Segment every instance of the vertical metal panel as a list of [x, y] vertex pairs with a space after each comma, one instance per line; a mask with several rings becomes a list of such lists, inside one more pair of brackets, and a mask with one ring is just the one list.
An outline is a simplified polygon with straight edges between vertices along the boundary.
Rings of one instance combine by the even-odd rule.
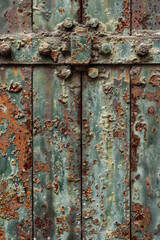
[[15, 0], [17, 1], [9, 0], [0, 0], [0, 11], [1, 9], [0, 16], [0, 32], [3, 33], [13, 33], [26, 31], [24, 32], [30, 32], [31, 30], [31, 0]]
[[131, 74], [132, 78], [132, 123], [131, 148], [132, 192], [132, 239], [138, 240], [143, 239], [147, 240], [152, 239], [156, 240], [160, 239], [160, 177], [159, 173], [160, 167], [160, 123], [159, 125], [160, 117], [160, 67], [154, 66], [137, 66], [132, 68]]
[[129, 157], [130, 113], [130, 98], [129, 81], [130, 83], [129, 67], [116, 66], [118, 67], [99, 67], [99, 75], [97, 79], [91, 79], [84, 74], [83, 77], [83, 105], [82, 109], [83, 115], [83, 183], [83, 235], [84, 239], [90, 239], [95, 240], [108, 239], [112, 240], [117, 239], [129, 239], [130, 235], [129, 222], [130, 224], [130, 203], [129, 182], [130, 174]]
[[128, 0], [82, 0], [83, 2], [83, 21], [84, 19], [86, 20], [88, 15], [91, 17], [97, 18], [100, 22], [102, 22], [106, 27], [107, 32], [112, 33], [120, 33], [129, 34], [130, 30], [130, 1]]
[[160, 0], [137, 0], [132, 0], [132, 28], [133, 32], [138, 32], [142, 30], [149, 33], [149, 30], [159, 30], [160, 28]]
[[56, 25], [60, 23], [66, 19], [68, 17], [78, 22], [78, 18], [79, 18], [81, 14], [80, 11], [80, 6], [79, 1], [65, 0], [61, 1], [57, 0], [33, 0], [33, 18], [34, 22], [33, 27], [35, 32], [40, 30], [47, 31], [53, 31]]
[[[34, 150], [34, 209], [35, 217], [34, 226], [36, 239], [56, 239], [67, 240], [65, 239], [79, 240], [81, 233], [81, 225], [80, 221], [81, 217], [81, 205], [80, 201], [81, 197], [81, 183], [80, 168], [81, 164], [80, 137], [80, 116], [81, 112], [80, 101], [80, 73], [73, 73], [73, 75], [66, 80], [62, 77], [60, 69], [49, 67], [34, 67], [34, 136], [33, 140]], [[65, 67], [63, 65], [63, 73]], [[57, 77], [60, 74], [61, 78]]]
[[0, 67], [0, 239], [32, 239], [32, 201], [31, 197], [32, 189], [32, 134], [31, 105], [31, 67], [19, 67]]

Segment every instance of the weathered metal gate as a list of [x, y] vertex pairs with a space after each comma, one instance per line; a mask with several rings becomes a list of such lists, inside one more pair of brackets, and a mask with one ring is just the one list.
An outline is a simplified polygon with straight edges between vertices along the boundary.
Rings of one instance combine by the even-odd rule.
[[154, 0], [62, 0], [0, 0], [0, 103], [0, 240], [22, 239], [81, 240], [105, 240], [122, 239], [142, 240], [160, 240], [160, 187], [159, 183], [160, 175], [160, 69], [160, 0]]

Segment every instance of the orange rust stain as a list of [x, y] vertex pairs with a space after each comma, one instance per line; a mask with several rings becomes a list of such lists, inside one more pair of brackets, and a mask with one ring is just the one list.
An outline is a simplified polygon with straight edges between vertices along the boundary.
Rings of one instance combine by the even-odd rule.
[[155, 86], [160, 86], [160, 76], [158, 75], [154, 75], [149, 79], [149, 83], [154, 85]]
[[[31, 135], [32, 131], [31, 118], [30, 96], [31, 96], [30, 88], [30, 84], [26, 83], [21, 93], [22, 98], [20, 102], [24, 107], [24, 111], [26, 115], [27, 120], [26, 121], [19, 122], [15, 117], [19, 111], [19, 109], [14, 102], [12, 102], [11, 98], [5, 89], [0, 94], [0, 100], [1, 104], [0, 113], [0, 122], [2, 122], [5, 118], [7, 125], [6, 131], [0, 136], [0, 148], [3, 156], [7, 154], [7, 150], [11, 144], [15, 146], [15, 150], [13, 153], [15, 156], [18, 163], [18, 172], [15, 176], [20, 180], [18, 181], [22, 180], [25, 191], [26, 198], [24, 203], [27, 208], [31, 207], [31, 203], [30, 199], [31, 193], [31, 187], [28, 183], [30, 179], [30, 171], [32, 166], [31, 147]], [[7, 218], [18, 218], [18, 213], [15, 212], [17, 208], [18, 208], [23, 204], [19, 202], [19, 197], [16, 193], [11, 197], [7, 191], [2, 193], [7, 197], [8, 194], [9, 199], [2, 205], [0, 210], [0, 214], [4, 213]], [[11, 134], [14, 134], [14, 138], [11, 140], [10, 138]], [[6, 183], [2, 182], [3, 189]], [[17, 72], [15, 68], [14, 70], [15, 74]]]
[[65, 11], [64, 10], [63, 8], [58, 8], [58, 10], [61, 14]]
[[126, 135], [126, 131], [120, 128], [118, 128], [117, 132], [114, 128], [113, 132], [113, 136], [119, 138], [120, 138]]
[[147, 177], [146, 178], [146, 188], [148, 189], [152, 189], [152, 187], [150, 179]]
[[123, 0], [123, 7], [124, 5], [123, 10], [122, 16], [126, 17], [125, 18], [124, 20], [121, 16], [118, 20], [119, 24], [117, 25], [117, 29], [119, 32], [123, 32], [125, 28], [129, 28], [130, 24], [130, 12], [129, 5], [130, 1], [128, 0]]
[[5, 231], [0, 225], [0, 240], [5, 240], [6, 239], [5, 236]]
[[15, 211], [23, 204], [19, 203], [19, 198], [17, 194], [15, 192], [15, 195], [11, 197], [10, 196], [10, 192], [4, 192], [0, 195], [3, 195], [3, 198], [7, 200], [3, 203], [5, 204], [1, 204], [0, 212], [0, 216], [3, 218], [6, 218], [7, 220], [12, 219], [17, 219], [18, 217], [18, 213]]
[[45, 172], [49, 172], [49, 168], [45, 163], [41, 162], [35, 162], [34, 165], [34, 171], [37, 172], [41, 171]]

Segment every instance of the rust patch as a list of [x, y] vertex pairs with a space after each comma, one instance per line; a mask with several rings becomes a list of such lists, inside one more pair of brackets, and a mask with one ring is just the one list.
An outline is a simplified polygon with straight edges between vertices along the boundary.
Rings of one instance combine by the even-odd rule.
[[123, 10], [122, 17], [118, 19], [119, 24], [117, 25], [117, 29], [119, 32], [123, 32], [125, 28], [129, 28], [130, 24], [130, 10], [129, 5], [130, 7], [130, 1], [128, 0], [123, 0], [123, 7], [124, 5]]

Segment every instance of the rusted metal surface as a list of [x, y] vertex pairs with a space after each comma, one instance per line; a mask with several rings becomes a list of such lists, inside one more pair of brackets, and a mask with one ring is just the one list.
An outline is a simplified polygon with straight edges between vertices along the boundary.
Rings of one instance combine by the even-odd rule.
[[144, 33], [148, 34], [150, 32], [152, 33], [153, 31], [158, 32], [156, 31], [160, 29], [160, 0], [137, 0], [139, 1], [133, 0], [132, 3], [132, 30], [133, 34], [138, 33]]
[[81, 230], [81, 177], [80, 173], [81, 169], [81, 153], [80, 149], [81, 137], [80, 131], [81, 117], [80, 73], [73, 72], [73, 75], [66, 79], [62, 72], [65, 66], [57, 68], [47, 67], [35, 67], [34, 70], [33, 82], [34, 86], [34, 101], [33, 105], [34, 115], [34, 134], [33, 141], [34, 163], [34, 233], [35, 239], [51, 239], [64, 240], [69, 239], [76, 240], [80, 240]]
[[0, 239], [32, 239], [32, 185], [32, 137], [31, 94], [31, 67], [0, 67], [0, 68]]
[[160, 174], [159, 176], [160, 165], [159, 161], [160, 155], [160, 123], [159, 125], [160, 117], [160, 66], [137, 66], [132, 68], [131, 74], [132, 86], [132, 104], [131, 108], [132, 112], [131, 124], [132, 128], [131, 141], [131, 160], [132, 194], [132, 205], [131, 203], [132, 211], [132, 239], [137, 240], [143, 239], [148, 240], [152, 239], [156, 240], [160, 239]]
[[[13, 36], [12, 39], [8, 36], [0, 39], [0, 63], [3, 64], [9, 63], [20, 64], [87, 64], [119, 64], [150, 63], [154, 64], [160, 62], [160, 39], [156, 36], [151, 38], [133, 37], [126, 37], [120, 36], [114, 37], [104, 34], [101, 37], [101, 27], [99, 30], [88, 33], [89, 29], [81, 35], [76, 33], [76, 26], [71, 30], [66, 33], [65, 40], [63, 39], [61, 34], [65, 28], [63, 24], [58, 27], [58, 33], [49, 34], [45, 36], [41, 34], [23, 35], [25, 36]], [[1, 50], [7, 43], [11, 48], [11, 54], [7, 56], [1, 54]], [[139, 46], [143, 46], [141, 45], [147, 46], [147, 54], [139, 54]], [[42, 48], [42, 46], [48, 45], [50, 48], [46, 54]]]
[[130, 116], [130, 71], [129, 67], [119, 67], [98, 67], [99, 71], [99, 75], [98, 78], [94, 79], [89, 78], [86, 74], [83, 74], [82, 91], [82, 105], [83, 126], [82, 151], [83, 156], [82, 169], [82, 173], [83, 179], [82, 186], [83, 206], [82, 204], [83, 216], [83, 225], [82, 229], [83, 239], [88, 239], [92, 240], [103, 239], [111, 240], [118, 239], [130, 239], [130, 229], [129, 225], [130, 221], [130, 198], [129, 185], [130, 173], [129, 154]]
[[78, 0], [73, 0], [75, 1], [69, 0], [62, 1], [56, 0], [33, 0], [33, 20], [34, 24], [33, 25], [33, 29], [35, 32], [42, 31], [46, 32], [47, 31], [53, 31], [57, 24], [61, 23], [63, 21], [68, 17], [76, 21], [80, 21], [81, 15], [81, 10], [80, 1]]
[[14, 0], [16, 1], [10, 0], [0, 0], [0, 11], [1, 9], [0, 16], [0, 33], [6, 33], [25, 32], [31, 32], [31, 0]]
[[130, 1], [128, 0], [82, 0], [83, 6], [83, 21], [86, 21], [88, 17], [92, 17], [96, 18], [105, 25], [107, 33], [117, 34], [121, 33], [128, 35], [130, 32]]
[[76, 32], [72, 34], [71, 41], [71, 54], [72, 64], [89, 64], [91, 60], [91, 39], [87, 32], [87, 28], [77, 27]]
[[[159, 140], [160, 132], [159, 127], [160, 103], [160, 68], [156, 64], [160, 64], [160, 39], [159, 35], [160, 21], [160, 0], [131, 0], [32, 0], [0, 0], [0, 66], [0, 239], [53, 240], [123, 240], [160, 240], [160, 220], [159, 165], [160, 151]], [[32, 68], [24, 65], [37, 65]]]

